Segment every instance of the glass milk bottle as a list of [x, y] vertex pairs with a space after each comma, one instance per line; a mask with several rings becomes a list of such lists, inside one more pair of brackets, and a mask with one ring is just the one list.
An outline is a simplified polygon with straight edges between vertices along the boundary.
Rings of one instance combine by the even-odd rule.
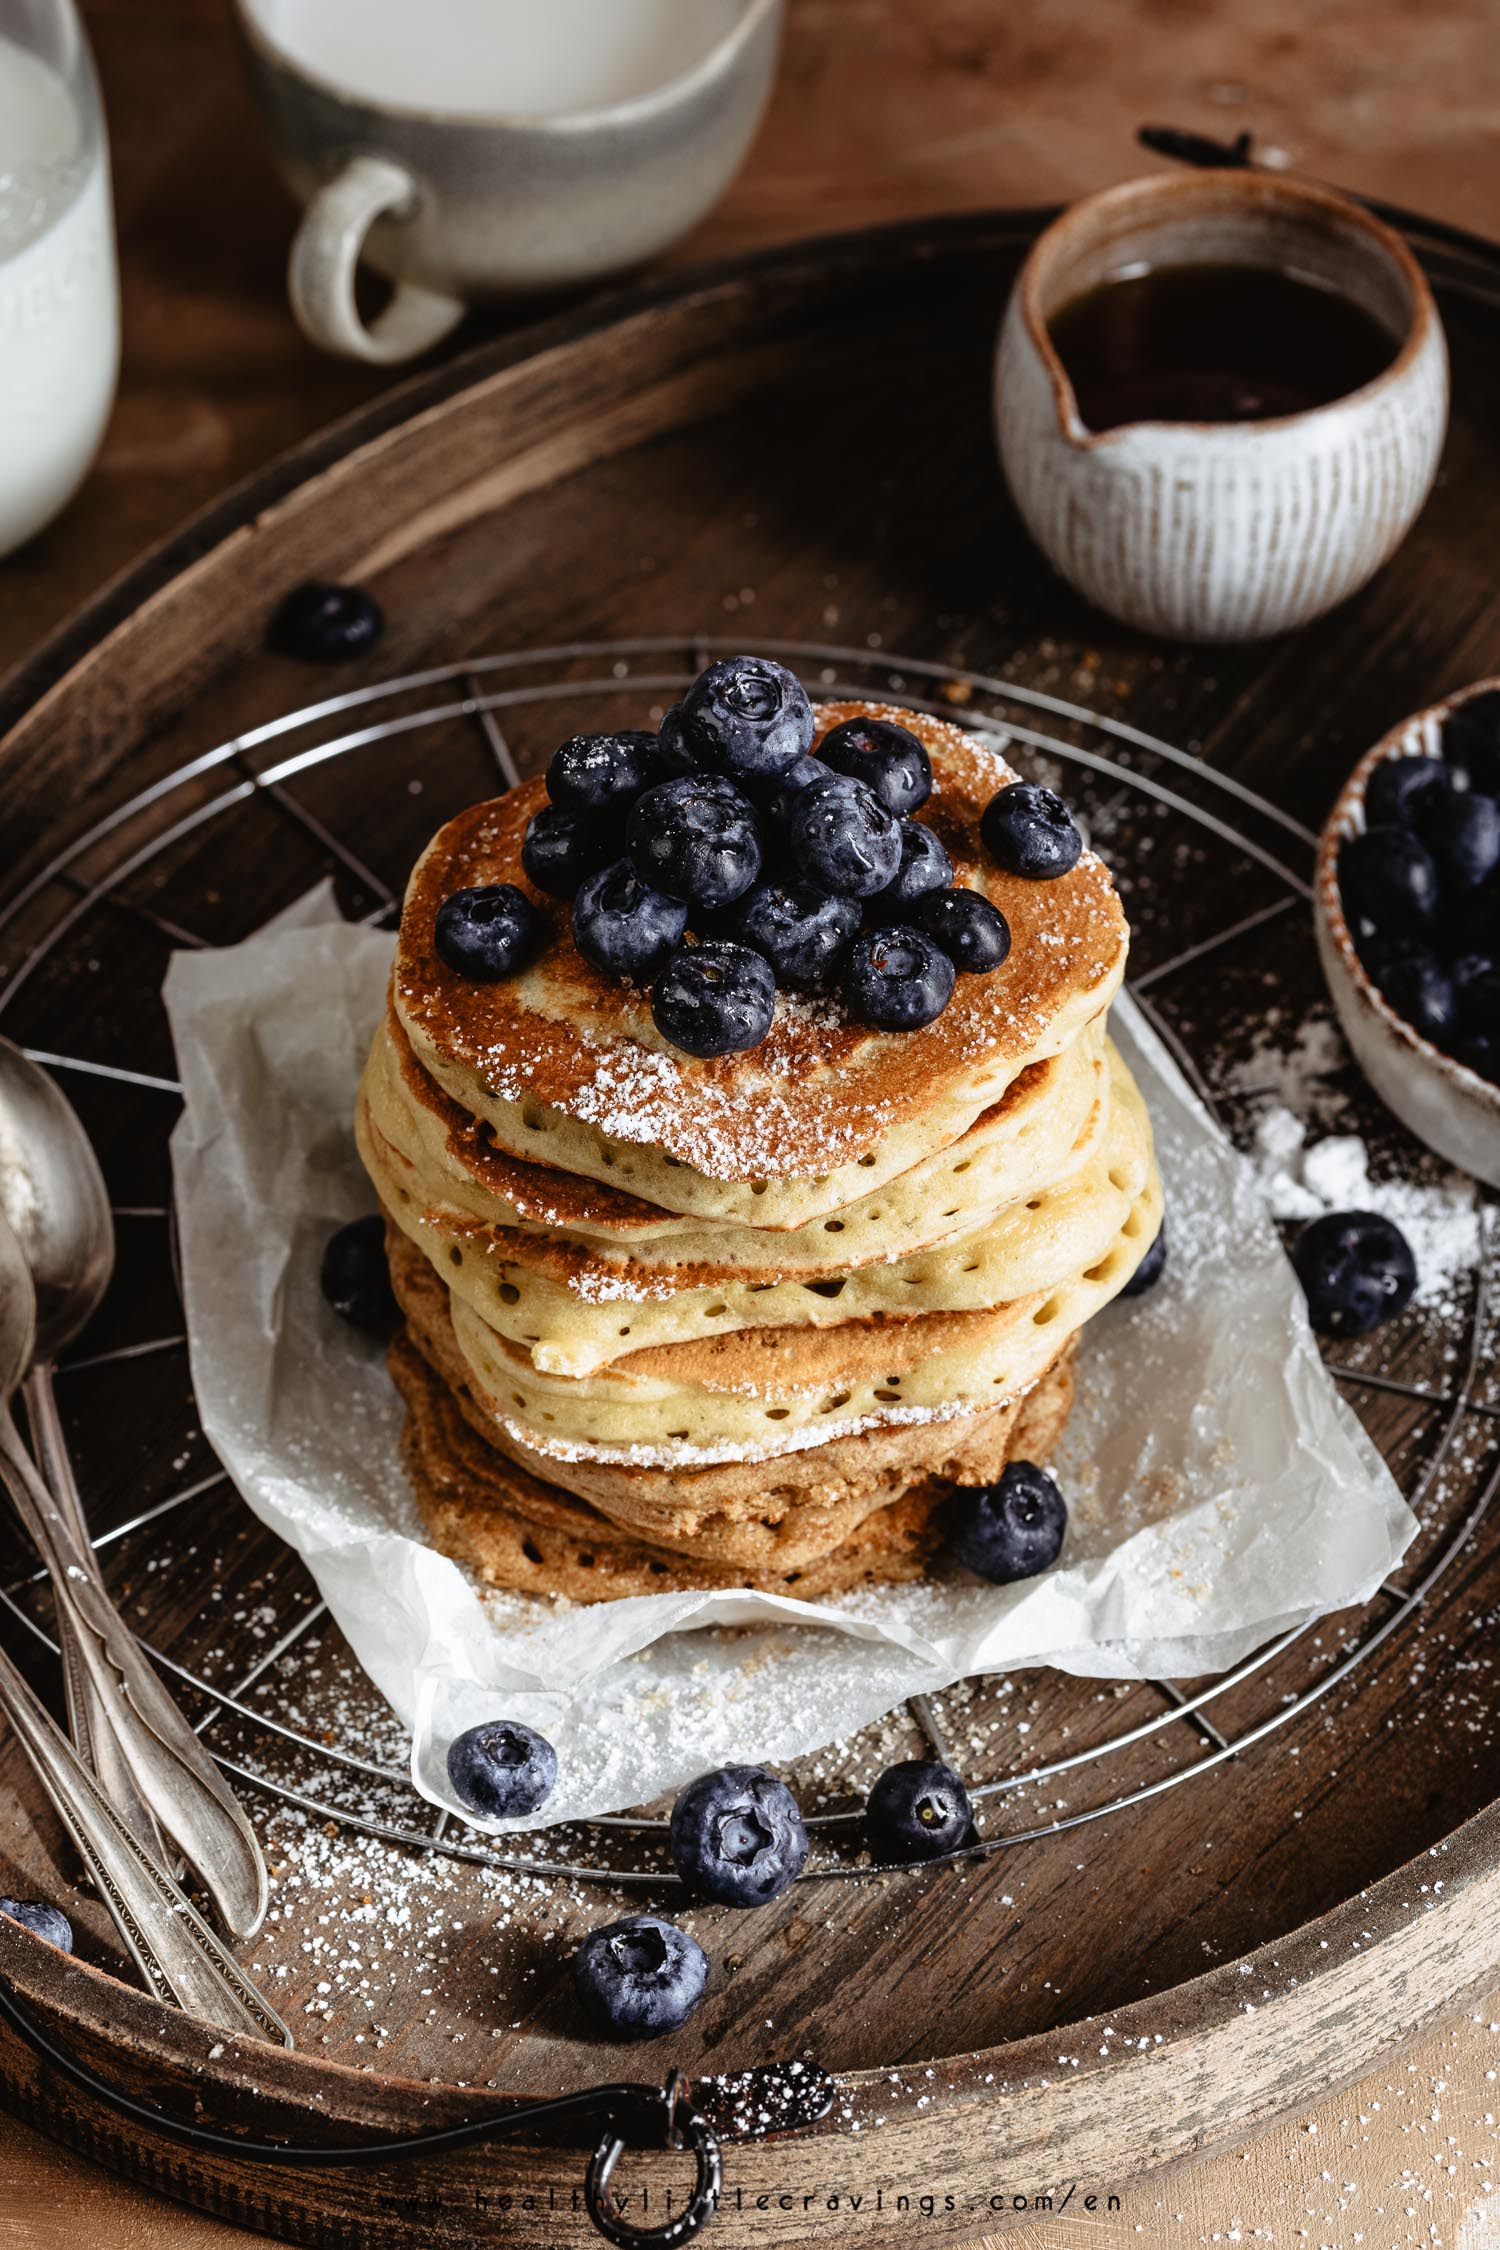
[[50, 520], [73, 494], [97, 451], [112, 403], [119, 361], [119, 311], [106, 140], [91, 58], [72, 0], [0, 0], [0, 555], [14, 549]]

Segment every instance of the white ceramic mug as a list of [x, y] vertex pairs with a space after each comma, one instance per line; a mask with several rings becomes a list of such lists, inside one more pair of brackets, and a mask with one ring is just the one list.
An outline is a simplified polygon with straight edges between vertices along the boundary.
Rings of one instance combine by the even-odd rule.
[[[1250, 640], [1305, 623], [1359, 589], [1398, 546], [1432, 487], [1448, 418], [1447, 354], [1439, 316], [1421, 269], [1401, 238], [1357, 205], [1329, 191], [1256, 171], [1155, 176], [1106, 191], [1073, 207], [1039, 237], [1019, 275], [1004, 318], [996, 365], [995, 411], [1002, 463], [1024, 523], [1061, 576], [1102, 609], [1135, 628], [1192, 641]], [[1096, 432], [1085, 426], [1047, 323], [1064, 305], [1130, 267], [1199, 263], [1249, 263], [1299, 272], [1338, 290], [1401, 339], [1391, 365], [1367, 385], [1329, 404], [1264, 421], [1237, 423], [1144, 421]]]
[[[631, 269], [686, 232], [716, 200], [740, 164], [761, 119], [773, 81], [784, 0], [420, 0], [235, 0], [243, 50], [278, 170], [306, 208], [291, 254], [288, 285], [299, 325], [324, 349], [375, 362], [403, 360], [441, 340], [475, 301], [555, 290]], [[356, 305], [355, 280], [361, 259], [391, 281], [393, 296], [377, 320], [366, 323]]]

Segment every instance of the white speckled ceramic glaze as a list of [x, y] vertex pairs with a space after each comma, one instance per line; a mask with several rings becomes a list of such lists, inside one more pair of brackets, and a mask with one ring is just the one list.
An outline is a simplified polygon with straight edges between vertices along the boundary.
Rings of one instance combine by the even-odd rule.
[[1471, 696], [1500, 687], [1500, 681], [1490, 678], [1400, 723], [1362, 759], [1337, 799], [1322, 832], [1315, 881], [1315, 922], [1319, 958], [1342, 1028], [1363, 1071], [1385, 1103], [1404, 1124], [1438, 1154], [1492, 1186], [1500, 1187], [1500, 1089], [1430, 1043], [1388, 1005], [1360, 965], [1344, 915], [1338, 884], [1338, 854], [1344, 839], [1363, 830], [1365, 789], [1375, 764], [1394, 757], [1439, 754], [1441, 727], [1446, 714]]
[[[1251, 640], [1306, 623], [1362, 586], [1403, 539], [1432, 485], [1446, 429], [1449, 366], [1441, 324], [1427, 283], [1403, 240], [1360, 208], [1331, 192], [1261, 172], [1151, 177], [1104, 192], [1072, 208], [1037, 240], [1018, 278], [1000, 331], [995, 398], [1000, 454], [1018, 508], [1032, 535], [1059, 573], [1100, 608], [1144, 631], [1195, 641]], [[1368, 385], [1324, 407], [1256, 423], [1141, 422], [1098, 433], [1085, 427], [1047, 328], [1049, 315], [1124, 268], [1188, 262], [1250, 263], [1291, 270], [1336, 287], [1405, 340], [1392, 366]]]

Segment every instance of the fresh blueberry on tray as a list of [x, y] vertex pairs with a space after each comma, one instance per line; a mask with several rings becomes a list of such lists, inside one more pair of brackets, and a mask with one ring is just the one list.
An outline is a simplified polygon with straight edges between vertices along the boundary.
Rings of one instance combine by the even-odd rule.
[[522, 845], [521, 858], [524, 871], [538, 889], [557, 897], [572, 898], [585, 878], [618, 853], [618, 835], [614, 840], [588, 817], [549, 803], [539, 809], [529, 822]]
[[335, 663], [358, 657], [374, 647], [385, 629], [383, 613], [371, 595], [356, 587], [328, 582], [308, 582], [288, 595], [275, 613], [269, 635], [271, 645], [301, 660], [318, 663]]
[[1366, 784], [1364, 802], [1366, 826], [1414, 826], [1417, 809], [1430, 795], [1451, 795], [1453, 784], [1450, 768], [1438, 758], [1415, 755], [1382, 760], [1373, 767]]
[[996, 1584], [1016, 1583], [1045, 1571], [1057, 1560], [1067, 1526], [1067, 1507], [1053, 1478], [1039, 1467], [1027, 1461], [1008, 1462], [997, 1483], [959, 1491], [950, 1540], [954, 1555], [978, 1575]]
[[1469, 891], [1484, 883], [1500, 864], [1500, 802], [1484, 792], [1431, 789], [1419, 798], [1414, 815], [1415, 826], [1435, 861], [1440, 888], [1445, 891]]
[[909, 1032], [932, 1022], [945, 1010], [954, 990], [956, 972], [952, 958], [926, 932], [910, 926], [898, 925], [864, 932], [850, 947], [845, 966], [844, 987], [846, 1002], [853, 1016], [873, 1029], [886, 1032]]
[[1121, 1298], [1134, 1298], [1147, 1293], [1159, 1282], [1165, 1269], [1167, 1257], [1166, 1227], [1164, 1220], [1153, 1242], [1133, 1274], [1120, 1292]]
[[1305, 1295], [1311, 1324], [1318, 1333], [1335, 1338], [1354, 1338], [1370, 1332], [1405, 1309], [1414, 1292], [1418, 1278], [1412, 1250], [1394, 1223], [1377, 1213], [1348, 1211], [1327, 1214], [1312, 1221], [1298, 1234], [1291, 1259]]
[[1440, 1045], [1446, 1045], [1457, 1029], [1458, 1007], [1453, 978], [1429, 949], [1414, 946], [1400, 958], [1387, 962], [1377, 982], [1384, 1000], [1423, 1036]]
[[765, 1770], [752, 1766], [731, 1766], [706, 1774], [687, 1786], [676, 1799], [669, 1828], [669, 1852], [680, 1878], [693, 1890], [721, 1904], [749, 1909], [779, 1897], [801, 1871], [807, 1856], [808, 1840], [798, 1805], [785, 1784]]
[[376, 1333], [390, 1326], [399, 1314], [391, 1285], [386, 1250], [384, 1218], [378, 1213], [352, 1221], [337, 1230], [327, 1241], [321, 1263], [320, 1284], [325, 1300], [339, 1316], [353, 1326]]
[[623, 813], [645, 789], [663, 778], [657, 736], [642, 731], [577, 735], [568, 739], [554, 752], [546, 770], [546, 786], [551, 802], [569, 812], [597, 818]]
[[892, 815], [903, 818], [916, 812], [932, 794], [933, 780], [929, 754], [916, 736], [897, 723], [874, 717], [855, 716], [828, 731], [818, 748], [821, 763], [846, 777], [863, 781]]
[[973, 1838], [972, 1804], [960, 1778], [945, 1764], [932, 1760], [908, 1760], [889, 1767], [878, 1777], [869, 1794], [864, 1814], [871, 1848], [878, 1856], [911, 1861], [932, 1859], [957, 1849]]
[[464, 889], [450, 894], [438, 908], [434, 924], [434, 946], [444, 965], [472, 982], [493, 982], [515, 973], [537, 954], [545, 937], [545, 924], [527, 896], [513, 884], [501, 883]]
[[645, 883], [631, 860], [622, 858], [587, 878], [578, 891], [572, 910], [573, 939], [580, 953], [604, 973], [649, 983], [683, 937], [689, 912], [685, 902], [668, 896]]
[[933, 830], [920, 822], [903, 818], [900, 822], [900, 860], [894, 877], [883, 889], [866, 902], [867, 913], [886, 921], [914, 920], [914, 909], [928, 894], [944, 890], [953, 882], [953, 867], [949, 854]]
[[935, 891], [921, 900], [914, 918], [917, 925], [940, 946], [960, 972], [983, 974], [1002, 966], [1009, 954], [1012, 934], [1004, 917], [983, 895], [965, 887]]
[[834, 775], [820, 785], [806, 787], [790, 801], [785, 828], [791, 856], [804, 880], [835, 895], [868, 898], [885, 888], [896, 875], [901, 859], [901, 828], [897, 820], [864, 783]]
[[1418, 934], [1432, 923], [1438, 903], [1438, 872], [1431, 854], [1420, 838], [1404, 827], [1388, 826], [1368, 829], [1344, 841], [1339, 858], [1339, 882], [1346, 909], [1365, 917], [1382, 936]]
[[627, 832], [631, 852], [641, 877], [653, 887], [709, 911], [731, 904], [751, 887], [760, 873], [763, 850], [753, 805], [738, 790], [715, 776], [694, 775], [671, 779], [655, 786], [637, 800], [631, 812]]
[[743, 943], [766, 957], [779, 984], [810, 987], [821, 985], [832, 976], [861, 924], [858, 903], [805, 885], [761, 883], [734, 910], [733, 935]]
[[574, 1986], [587, 2014], [603, 2029], [621, 2040], [644, 2040], [683, 2027], [702, 1999], [709, 1975], [709, 1959], [693, 1937], [673, 1924], [650, 1916], [630, 1916], [590, 1933], [572, 1959]]
[[723, 659], [710, 666], [685, 694], [680, 709], [680, 729], [696, 765], [728, 776], [769, 778], [782, 774], [810, 749], [815, 720], [806, 692], [792, 673], [767, 658], [744, 655]]
[[1054, 792], [1038, 784], [1015, 782], [1001, 789], [986, 807], [981, 820], [981, 836], [991, 855], [1007, 873], [1031, 880], [1054, 880], [1068, 873], [1076, 864], [1083, 850], [1082, 836], [1066, 803]]
[[657, 1029], [669, 1042], [695, 1057], [708, 1058], [752, 1048], [766, 1036], [775, 1014], [776, 982], [772, 967], [762, 954], [744, 945], [726, 941], [712, 941], [692, 946], [682, 945], [670, 956], [652, 991], [652, 1013]]
[[59, 1909], [45, 1902], [20, 1900], [0, 1896], [0, 1913], [62, 1950], [72, 1953], [74, 1946], [74, 1933], [69, 1919]]
[[540, 1807], [550, 1795], [557, 1779], [557, 1756], [551, 1744], [534, 1730], [516, 1721], [488, 1721], [464, 1731], [450, 1744], [446, 1760], [449, 1781], [464, 1807], [486, 1819], [526, 1816]]

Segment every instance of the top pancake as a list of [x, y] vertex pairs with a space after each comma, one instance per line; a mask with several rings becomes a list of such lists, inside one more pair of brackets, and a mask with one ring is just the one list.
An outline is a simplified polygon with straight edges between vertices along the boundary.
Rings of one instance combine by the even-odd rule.
[[[952, 1002], [937, 1022], [909, 1034], [879, 1034], [853, 1021], [836, 999], [780, 995], [769, 1035], [754, 1050], [702, 1061], [682, 1054], [655, 1031], [645, 991], [596, 972], [571, 945], [566, 907], [538, 897], [520, 868], [526, 823], [545, 798], [540, 780], [464, 812], [444, 826], [417, 865], [408, 888], [392, 981], [392, 1003], [420, 1063], [511, 1154], [618, 1187], [663, 1209], [781, 1229], [854, 1200], [960, 1136], [1027, 1066], [1062, 1052], [1107, 1006], [1122, 979], [1128, 938], [1123, 912], [1103, 864], [1088, 851], [1063, 879], [1039, 884], [1005, 875], [982, 848], [978, 819], [992, 795], [1015, 776], [1002, 759], [960, 728], [918, 713], [879, 705], [833, 704], [818, 709], [819, 734], [856, 713], [891, 717], [920, 735], [933, 761], [935, 792], [920, 815], [948, 847], [958, 881], [985, 892], [1008, 919], [1014, 943], [1007, 963], [987, 976], [960, 975]], [[527, 971], [492, 985], [469, 982], [441, 963], [432, 940], [437, 908], [453, 890], [502, 881], [517, 883], [548, 915], [553, 937]]]

